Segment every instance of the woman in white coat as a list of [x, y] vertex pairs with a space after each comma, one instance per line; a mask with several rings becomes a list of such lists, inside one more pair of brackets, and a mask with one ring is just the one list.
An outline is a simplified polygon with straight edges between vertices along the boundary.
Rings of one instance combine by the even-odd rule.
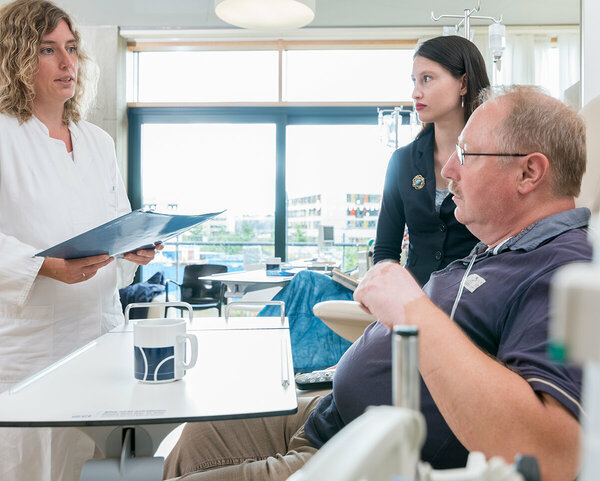
[[[35, 253], [130, 211], [130, 206], [117, 168], [113, 141], [105, 132], [81, 119], [85, 96], [85, 75], [89, 60], [80, 49], [80, 38], [67, 14], [51, 3], [40, 0], [19, 0], [0, 8], [0, 392], [68, 354], [123, 321], [117, 289], [118, 277], [130, 283], [137, 265], [148, 263], [154, 256], [154, 250], [142, 250], [124, 255], [126, 260], [115, 260], [105, 255], [72, 260], [35, 257]], [[78, 480], [82, 462], [93, 454], [93, 443], [76, 429], [26, 429], [0, 429], [0, 480]]]

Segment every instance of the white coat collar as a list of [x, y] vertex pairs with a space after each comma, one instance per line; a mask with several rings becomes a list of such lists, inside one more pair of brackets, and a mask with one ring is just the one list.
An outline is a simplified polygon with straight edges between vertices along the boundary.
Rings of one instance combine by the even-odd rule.
[[[49, 131], [46, 125], [33, 114], [30, 121], [34, 125], [38, 127], [45, 135], [49, 137]], [[68, 125], [69, 130], [71, 134], [73, 144], [77, 140], [78, 132], [76, 124], [70, 121]]]

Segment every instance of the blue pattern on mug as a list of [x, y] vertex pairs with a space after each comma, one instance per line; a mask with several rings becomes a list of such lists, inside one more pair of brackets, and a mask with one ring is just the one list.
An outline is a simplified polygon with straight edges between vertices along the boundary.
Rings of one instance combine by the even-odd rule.
[[154, 348], [134, 346], [134, 374], [136, 379], [144, 381], [160, 381], [173, 380], [175, 377], [174, 346]]

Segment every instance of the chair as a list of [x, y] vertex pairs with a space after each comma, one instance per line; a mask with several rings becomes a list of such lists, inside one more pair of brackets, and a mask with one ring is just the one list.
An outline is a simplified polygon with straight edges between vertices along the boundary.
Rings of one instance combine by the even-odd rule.
[[352, 301], [333, 300], [317, 303], [313, 308], [313, 313], [327, 325], [332, 330], [337, 334], [350, 342], [354, 342], [360, 337], [367, 326], [376, 320], [374, 316], [364, 311], [360, 306], [358, 302]]
[[419, 461], [426, 430], [425, 420], [421, 413], [410, 409], [388, 406], [371, 406], [363, 414], [347, 425], [334, 436], [298, 471], [286, 481], [395, 481], [419, 479], [425, 481], [527, 481], [540, 480], [536, 459], [528, 456], [518, 456], [514, 465], [508, 465], [501, 457], [492, 457], [488, 462], [483, 452], [469, 452], [466, 466], [462, 468], [435, 470], [428, 464]]
[[[146, 281], [133, 284], [119, 289], [119, 294], [124, 313], [128, 304], [137, 303], [151, 302], [158, 298], [164, 298], [165, 286], [164, 275], [162, 271], [158, 271]], [[141, 307], [130, 311], [129, 319], [140, 319], [149, 318], [155, 315], [155, 312], [149, 314], [149, 309]], [[157, 317], [164, 317], [162, 316], [154, 316]]]
[[369, 407], [365, 414], [358, 417], [333, 437], [307, 462], [305, 466], [290, 477], [287, 481], [358, 481], [362, 480], [377, 481], [389, 481], [394, 476], [404, 476], [400, 479], [415, 479], [417, 464], [420, 458], [420, 450], [425, 438], [425, 420], [420, 412], [389, 406]]
[[242, 246], [243, 264], [243, 270], [246, 271], [264, 269], [263, 257], [262, 250], [260, 246]]
[[180, 301], [189, 303], [195, 309], [205, 309], [216, 308], [220, 317], [222, 306], [226, 301], [224, 294], [226, 288], [224, 284], [218, 281], [201, 280], [199, 277], [208, 276], [215, 274], [227, 272], [227, 266], [214, 264], [193, 264], [184, 267], [183, 282], [180, 284], [172, 280], [166, 280], [166, 302], [169, 302], [169, 284], [174, 284], [180, 287]]

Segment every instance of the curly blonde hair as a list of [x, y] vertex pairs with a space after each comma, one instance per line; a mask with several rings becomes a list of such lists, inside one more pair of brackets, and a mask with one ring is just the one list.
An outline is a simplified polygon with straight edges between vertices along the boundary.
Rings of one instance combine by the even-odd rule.
[[80, 48], [80, 35], [74, 28], [70, 16], [63, 10], [52, 3], [44, 0], [17, 0], [0, 8], [0, 112], [16, 116], [22, 123], [33, 116], [33, 102], [35, 97], [34, 80], [37, 73], [39, 50], [43, 36], [53, 31], [61, 21], [65, 22], [73, 34], [78, 46], [78, 60], [77, 83], [74, 96], [65, 103], [63, 113], [63, 121], [66, 125], [71, 121], [76, 122], [80, 120], [87, 105], [86, 85], [88, 81], [87, 72], [91, 60]]

